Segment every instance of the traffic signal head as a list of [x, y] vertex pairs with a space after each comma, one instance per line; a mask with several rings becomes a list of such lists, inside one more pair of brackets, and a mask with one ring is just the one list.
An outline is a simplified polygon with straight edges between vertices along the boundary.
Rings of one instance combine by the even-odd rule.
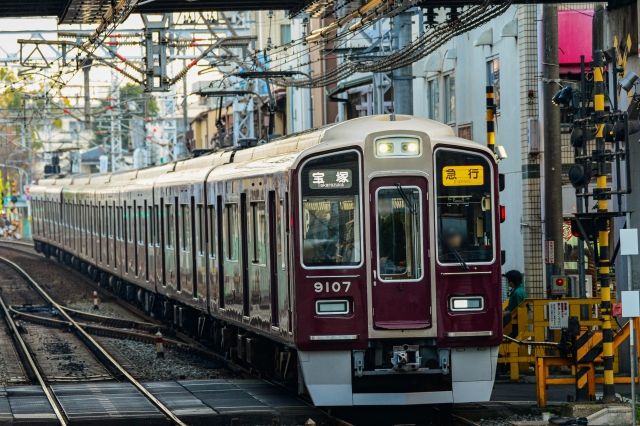
[[573, 92], [571, 86], [566, 86], [562, 88], [553, 96], [552, 101], [553, 104], [562, 108], [567, 108], [572, 105], [573, 96]]
[[14, 180], [11, 184], [11, 190], [13, 194], [17, 193], [17, 185], [15, 181]]

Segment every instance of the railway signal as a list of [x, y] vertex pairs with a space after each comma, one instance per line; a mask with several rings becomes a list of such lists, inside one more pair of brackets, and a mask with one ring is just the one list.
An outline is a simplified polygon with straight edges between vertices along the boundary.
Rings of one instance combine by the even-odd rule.
[[[618, 111], [616, 95], [609, 110], [605, 110], [605, 91], [604, 74], [607, 67], [613, 72], [614, 82], [617, 82], [617, 73], [621, 71], [616, 65], [615, 54], [611, 55], [600, 50], [595, 50], [591, 64], [594, 84], [594, 108], [591, 114], [586, 113], [585, 85], [584, 68], [580, 96], [582, 105], [578, 117], [573, 120], [573, 129], [571, 137], [571, 144], [574, 148], [575, 165], [569, 171], [569, 178], [576, 191], [578, 210], [572, 223], [572, 233], [587, 242], [596, 264], [599, 268], [600, 286], [600, 308], [602, 323], [602, 357], [604, 365], [604, 376], [603, 397], [604, 403], [616, 400], [613, 369], [614, 354], [613, 349], [612, 315], [610, 278], [611, 266], [615, 259], [615, 254], [611, 257], [609, 246], [611, 218], [623, 216], [628, 213], [622, 211], [622, 196], [631, 193], [630, 169], [626, 167], [626, 178], [624, 184], [621, 169], [621, 162], [630, 158], [630, 128], [633, 133], [637, 132], [635, 125], [630, 126], [630, 113], [637, 120], [638, 103], [640, 99], [634, 94], [627, 112]], [[554, 103], [562, 107], [569, 108], [569, 113], [572, 117], [577, 108], [573, 108], [571, 92], [565, 87], [554, 96]], [[618, 211], [609, 211], [608, 202], [613, 196], [617, 197]], [[590, 190], [589, 185], [592, 177], [596, 178], [597, 187]], [[583, 384], [576, 387], [579, 396], [582, 392]], [[613, 169], [617, 170], [616, 179], [612, 178], [611, 173]], [[593, 208], [589, 204], [590, 199], [596, 204]], [[612, 187], [608, 187], [607, 182], [611, 178]], [[624, 151], [620, 146], [624, 142]]]

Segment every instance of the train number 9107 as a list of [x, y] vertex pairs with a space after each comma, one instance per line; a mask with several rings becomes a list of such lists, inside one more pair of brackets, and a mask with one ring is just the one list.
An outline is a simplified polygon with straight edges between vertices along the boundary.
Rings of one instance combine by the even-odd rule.
[[328, 282], [324, 283], [318, 282], [314, 283], [314, 288], [316, 293], [327, 292], [327, 293], [331, 292], [335, 293], [344, 292], [348, 292], [351, 284], [352, 283], [344, 281], [346, 282], [334, 282], [332, 283]]

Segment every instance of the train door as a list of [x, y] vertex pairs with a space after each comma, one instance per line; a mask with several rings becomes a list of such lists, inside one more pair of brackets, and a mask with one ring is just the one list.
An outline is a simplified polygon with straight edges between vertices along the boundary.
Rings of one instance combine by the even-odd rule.
[[424, 221], [428, 219], [427, 202], [427, 181], [420, 177], [385, 177], [372, 180], [370, 185], [371, 199], [370, 203], [372, 246], [372, 282], [373, 328], [394, 330], [427, 328], [431, 326], [431, 292], [429, 266], [425, 254], [425, 241], [428, 241], [428, 228], [424, 226]]
[[247, 236], [248, 229], [247, 202], [247, 197], [246, 193], [240, 193], [240, 209], [241, 237], [242, 238], [241, 251], [242, 279], [243, 313], [244, 317], [249, 317], [250, 313], [249, 281], [248, 248], [249, 243]]
[[[225, 281], [224, 264], [223, 237], [223, 209], [222, 196], [218, 194], [216, 202], [216, 210], [217, 214], [216, 219], [217, 242], [218, 264], [218, 287], [219, 309], [225, 309]], [[211, 232], [209, 237], [211, 242], [214, 236], [213, 229], [213, 221], [210, 220], [212, 232]], [[215, 262], [215, 259], [211, 260]]]

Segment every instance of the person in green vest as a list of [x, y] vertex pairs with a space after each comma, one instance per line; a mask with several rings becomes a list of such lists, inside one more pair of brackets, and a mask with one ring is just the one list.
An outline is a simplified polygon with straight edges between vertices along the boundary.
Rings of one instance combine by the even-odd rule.
[[514, 312], [519, 305], [526, 299], [526, 294], [523, 283], [523, 278], [522, 273], [516, 270], [509, 270], [505, 275], [508, 284], [511, 289], [509, 297], [509, 302], [507, 307], [503, 313], [503, 317]]
[[[507, 307], [503, 312], [503, 327], [506, 327], [512, 321], [512, 314], [516, 309], [526, 298], [526, 294], [523, 283], [523, 278], [522, 273], [516, 270], [511, 270], [504, 275], [511, 290]], [[515, 338], [518, 334], [518, 324], [512, 324], [511, 331], [508, 336]]]

